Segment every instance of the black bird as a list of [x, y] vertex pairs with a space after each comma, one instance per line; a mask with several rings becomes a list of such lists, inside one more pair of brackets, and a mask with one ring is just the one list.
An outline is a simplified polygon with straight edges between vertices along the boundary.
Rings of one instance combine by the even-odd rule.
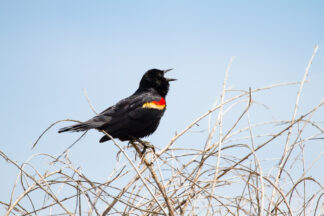
[[[177, 79], [168, 78], [164, 77], [165, 73], [173, 69], [164, 70], [152, 69], [144, 74], [137, 89], [134, 94], [120, 101], [116, 104], [108, 108], [96, 116], [87, 121], [67, 127], [62, 128], [58, 131], [59, 133], [69, 131], [77, 132], [92, 129], [103, 130], [109, 134], [114, 138], [118, 138], [122, 141], [138, 139], [152, 134], [157, 128], [166, 108], [165, 98], [169, 90], [169, 82]], [[98, 142], [104, 142], [111, 139], [105, 134]]]

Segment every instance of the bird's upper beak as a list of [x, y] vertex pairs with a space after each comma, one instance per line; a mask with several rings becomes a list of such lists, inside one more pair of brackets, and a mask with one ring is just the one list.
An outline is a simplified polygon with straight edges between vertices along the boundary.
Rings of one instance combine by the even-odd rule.
[[172, 67], [171, 69], [167, 69], [163, 71], [164, 73], [164, 74], [174, 69]]
[[[171, 78], [167, 78], [165, 79], [169, 82], [171, 81], [175, 81], [178, 79]], [[168, 69], [164, 70], [164, 74], [174, 69], [172, 68], [170, 69]]]

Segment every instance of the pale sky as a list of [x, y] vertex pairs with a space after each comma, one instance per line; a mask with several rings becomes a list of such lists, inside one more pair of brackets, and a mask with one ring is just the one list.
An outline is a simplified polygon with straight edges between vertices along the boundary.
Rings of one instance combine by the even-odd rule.
[[[320, 102], [324, 95], [324, 1], [180, 1], [81, 1], [77, 0], [31, 1], [1, 0], [0, 5], [0, 43], [1, 139], [0, 150], [19, 163], [26, 161], [31, 155], [40, 152], [58, 155], [80, 135], [71, 133], [57, 134], [58, 128], [69, 125], [63, 123], [50, 130], [39, 143], [35, 150], [30, 150], [33, 143], [50, 124], [58, 120], [69, 118], [83, 121], [91, 118], [93, 114], [82, 92], [84, 87], [94, 107], [99, 112], [112, 105], [135, 91], [141, 77], [146, 70], [153, 68], [165, 69], [174, 68], [168, 75], [179, 80], [171, 84], [170, 91], [166, 99], [168, 108], [157, 131], [147, 139], [160, 149], [172, 138], [176, 131], [180, 131], [210, 108], [220, 94], [225, 71], [231, 57], [235, 56], [229, 76], [228, 85], [236, 89], [254, 88], [281, 82], [301, 81], [315, 44], [319, 44], [319, 50], [315, 58], [308, 78], [310, 82], [306, 84], [302, 95], [299, 115], [307, 111]], [[102, 135], [93, 130], [81, 142], [71, 149], [70, 154], [73, 161], [83, 167], [83, 171], [94, 178], [105, 179], [111, 171], [118, 150], [109, 142], [100, 145], [98, 141]], [[256, 111], [250, 115], [252, 120], [256, 122], [274, 118], [290, 120], [296, 98], [298, 86], [275, 90], [256, 97], [256, 99], [272, 107], [267, 116]], [[2, 173], [0, 188], [0, 200], [8, 200], [18, 170], [0, 158], [0, 169]], [[196, 142], [206, 139], [206, 134], [190, 134], [182, 140]], [[324, 149], [323, 142], [307, 150], [307, 157], [311, 157]], [[324, 178], [323, 172], [316, 166], [312, 174]], [[207, 130], [207, 120], [194, 130]], [[316, 119], [323, 121], [323, 109]], [[177, 145], [181, 146], [182, 139]], [[276, 151], [275, 145], [271, 150]]]

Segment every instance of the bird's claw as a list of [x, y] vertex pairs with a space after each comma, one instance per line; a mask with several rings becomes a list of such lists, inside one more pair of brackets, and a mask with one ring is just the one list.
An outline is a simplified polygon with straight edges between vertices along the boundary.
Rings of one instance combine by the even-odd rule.
[[148, 148], [152, 149], [152, 150], [155, 155], [155, 147], [150, 143], [146, 141], [139, 140], [139, 142], [143, 147], [142, 154], [145, 154], [147, 148], [148, 150]]
[[152, 150], [155, 155], [155, 149], [154, 144], [153, 146], [150, 142], [144, 141], [138, 138], [134, 138], [134, 142], [135, 140], [136, 142], [141, 144], [143, 146], [143, 150], [141, 152], [143, 156], [148, 148], [152, 149]]

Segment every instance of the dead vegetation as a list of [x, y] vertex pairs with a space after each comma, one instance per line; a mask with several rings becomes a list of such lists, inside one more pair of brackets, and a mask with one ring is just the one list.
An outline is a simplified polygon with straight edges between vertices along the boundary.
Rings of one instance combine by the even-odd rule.
[[[311, 142], [321, 142], [324, 130], [319, 121], [313, 118], [315, 113], [322, 109], [324, 100], [320, 101], [305, 113], [298, 115], [298, 109], [302, 90], [307, 78], [312, 61], [318, 48], [316, 46], [301, 81], [277, 84], [255, 89], [236, 91], [227, 87], [227, 80], [232, 60], [227, 68], [220, 97], [213, 107], [172, 138], [161, 150], [154, 153], [150, 150], [143, 156], [137, 144], [133, 144], [133, 148], [123, 149], [117, 141], [112, 141], [120, 151], [113, 171], [105, 182], [97, 182], [84, 175], [80, 168], [76, 167], [65, 152], [63, 157], [58, 158], [47, 154], [33, 155], [29, 161], [20, 165], [0, 151], [1, 157], [18, 170], [17, 180], [7, 201], [0, 202], [7, 215], [319, 215], [324, 215], [323, 193], [323, 182], [309, 175], [311, 169], [323, 156], [324, 150], [306, 162], [304, 152]], [[254, 113], [249, 111], [255, 104], [254, 95], [276, 88], [284, 88], [296, 84], [299, 88], [293, 113], [286, 119], [251, 123], [250, 118]], [[191, 136], [190, 130], [204, 118], [209, 118], [208, 135], [202, 148], [188, 148], [186, 143], [177, 142], [181, 136]], [[47, 171], [39, 171], [33, 162], [35, 158], [49, 163]], [[224, 118], [229, 115], [234, 116], [235, 120], [229, 124], [224, 125]], [[237, 106], [242, 105], [246, 106], [239, 113], [231, 111]], [[276, 152], [272, 152], [273, 145], [277, 145]], [[227, 98], [229, 91], [233, 96]]]

